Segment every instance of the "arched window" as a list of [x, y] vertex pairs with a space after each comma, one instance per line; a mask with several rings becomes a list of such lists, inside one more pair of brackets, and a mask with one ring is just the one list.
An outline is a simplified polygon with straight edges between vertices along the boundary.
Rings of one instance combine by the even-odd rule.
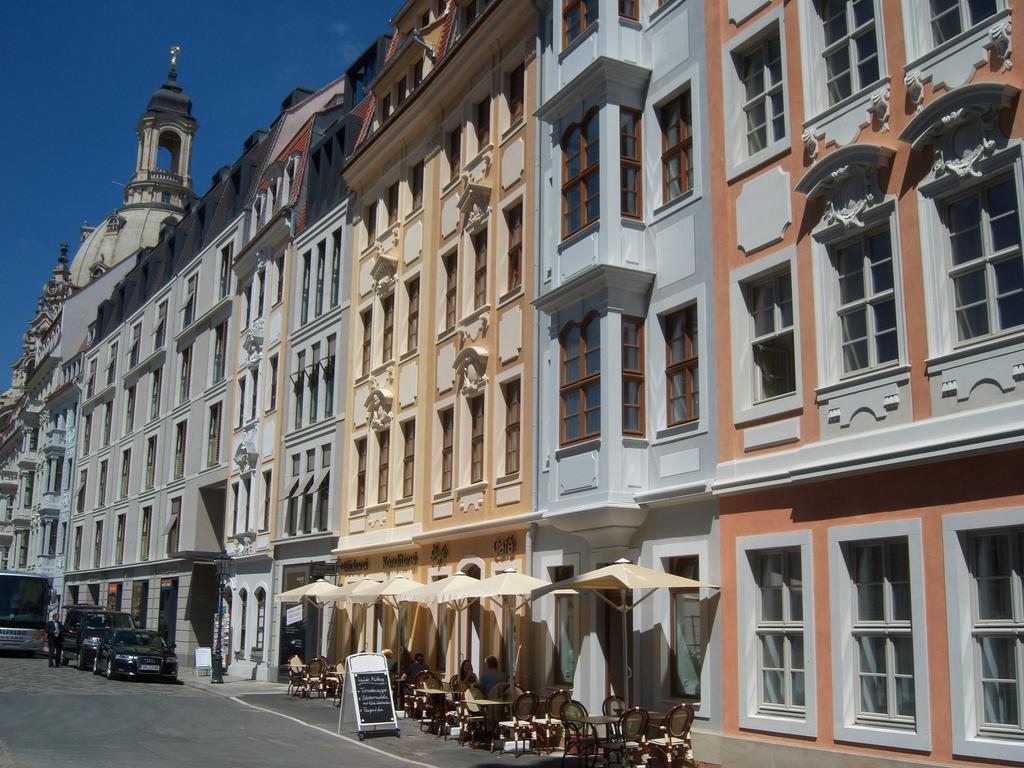
[[256, 602], [256, 622], [254, 644], [253, 649], [259, 653], [263, 652], [263, 641], [265, 630], [266, 606], [266, 592], [261, 586], [255, 590], [254, 595]]
[[571, 126], [563, 135], [561, 143], [563, 154], [563, 239], [567, 237], [599, 219], [600, 210], [599, 147], [599, 130], [598, 111], [592, 110], [587, 114], [582, 122]]
[[160, 134], [159, 138], [157, 156], [157, 169], [175, 174], [179, 174], [179, 161], [181, 149], [181, 140], [176, 132], [168, 130]]
[[598, 436], [600, 432], [601, 407], [600, 376], [600, 317], [592, 312], [582, 323], [571, 323], [564, 328], [561, 335], [561, 382], [560, 391], [561, 413], [561, 441], [563, 445]]
[[247, 591], [243, 588], [239, 593], [239, 601], [240, 605], [239, 612], [239, 638], [238, 649], [244, 656], [246, 647], [247, 611]]

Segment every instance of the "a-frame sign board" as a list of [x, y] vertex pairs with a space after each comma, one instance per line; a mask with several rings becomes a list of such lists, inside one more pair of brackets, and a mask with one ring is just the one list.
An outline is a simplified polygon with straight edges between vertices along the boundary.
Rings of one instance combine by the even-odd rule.
[[364, 739], [367, 733], [378, 732], [389, 732], [400, 737], [400, 730], [396, 718], [386, 657], [378, 653], [360, 653], [347, 656], [342, 703], [339, 713], [338, 730], [340, 734], [343, 722], [355, 722], [357, 735], [360, 740]]

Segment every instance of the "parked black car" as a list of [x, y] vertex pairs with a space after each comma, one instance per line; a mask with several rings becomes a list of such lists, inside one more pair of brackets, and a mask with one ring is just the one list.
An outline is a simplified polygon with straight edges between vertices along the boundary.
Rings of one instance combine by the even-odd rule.
[[93, 674], [104, 674], [109, 679], [123, 676], [136, 678], [149, 678], [176, 681], [178, 672], [178, 661], [174, 651], [174, 644], [168, 645], [157, 631], [138, 629], [111, 629], [103, 638], [97, 650], [93, 665]]
[[64, 664], [68, 662], [69, 656], [75, 656], [77, 668], [81, 670], [91, 669], [97, 649], [104, 635], [111, 629], [132, 629], [137, 627], [133, 617], [128, 613], [107, 610], [96, 606], [70, 606], [66, 609], [62, 635]]

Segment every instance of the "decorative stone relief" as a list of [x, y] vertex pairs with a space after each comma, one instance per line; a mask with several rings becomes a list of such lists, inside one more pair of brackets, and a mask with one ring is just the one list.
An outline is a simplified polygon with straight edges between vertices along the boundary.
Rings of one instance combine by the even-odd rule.
[[890, 129], [889, 123], [890, 107], [890, 96], [891, 92], [889, 86], [881, 89], [872, 95], [870, 104], [868, 111], [874, 120], [881, 124], [881, 132], [888, 132]]
[[976, 168], [977, 163], [994, 152], [996, 144], [992, 136], [996, 128], [996, 110], [991, 106], [979, 107], [962, 107], [941, 118], [941, 124], [935, 127], [932, 132], [936, 137], [935, 146], [935, 160], [932, 170], [938, 176], [951, 173], [960, 178], [968, 176], [979, 177], [983, 174]]
[[907, 73], [904, 79], [904, 83], [908, 91], [908, 95], [915, 106], [915, 110], [918, 112], [923, 108], [924, 100], [924, 88], [923, 73], [918, 70], [914, 70]]
[[488, 382], [488, 378], [485, 373], [487, 365], [488, 353], [486, 349], [482, 347], [469, 345], [463, 348], [459, 353], [454, 362], [455, 375], [461, 380], [460, 392], [465, 398], [473, 397], [483, 392]]
[[396, 260], [379, 251], [377, 256], [374, 260], [370, 270], [370, 275], [373, 282], [374, 290], [378, 297], [383, 298], [393, 293], [397, 280], [396, 274], [397, 266]]
[[463, 229], [468, 232], [473, 233], [485, 226], [489, 219], [491, 210], [489, 203], [491, 190], [487, 186], [469, 181], [465, 176], [464, 183], [458, 197], [458, 209], [462, 217]]
[[954, 398], [961, 403], [968, 401], [977, 385], [983, 382], [989, 382], [997, 387], [1005, 394], [1016, 390], [1019, 383], [1024, 382], [1024, 353], [1018, 350], [1005, 353], [995, 357], [981, 357], [950, 367], [943, 371], [943, 378], [940, 390], [942, 398]]
[[265, 327], [265, 322], [263, 318], [259, 318], [251, 324], [245, 332], [242, 343], [243, 349], [246, 355], [245, 365], [252, 371], [257, 371], [262, 357], [263, 340]]
[[383, 528], [386, 524], [387, 520], [387, 509], [383, 509], [368, 513], [366, 517], [366, 525], [367, 529]]
[[484, 499], [484, 492], [482, 490], [470, 493], [461, 497], [458, 502], [460, 511], [464, 513], [479, 512], [482, 510]]
[[805, 129], [801, 136], [804, 148], [805, 157], [809, 160], [813, 161], [817, 158], [818, 152], [818, 141], [812, 129]]
[[463, 343], [475, 342], [484, 337], [489, 326], [489, 315], [485, 306], [473, 319], [462, 322], [457, 328], [457, 332], [462, 339]]
[[748, 254], [781, 240], [792, 221], [789, 173], [778, 166], [751, 179], [744, 184], [736, 203], [737, 242], [740, 248]]
[[1009, 19], [1006, 20], [990, 28], [988, 34], [989, 40], [986, 44], [986, 48], [990, 49], [994, 57], [1002, 60], [1001, 68], [1004, 72], [1012, 69], [1012, 62], [1010, 58], [1012, 51], [1011, 28], [1011, 23]]
[[392, 390], [371, 384], [371, 390], [365, 402], [370, 428], [377, 432], [381, 432], [390, 428], [394, 417], [392, 404], [394, 398]]
[[822, 185], [822, 189], [828, 192], [827, 208], [822, 218], [829, 226], [838, 223], [847, 228], [865, 226], [859, 217], [862, 213], [881, 199], [881, 194], [877, 182], [877, 168], [863, 164], [850, 164], [837, 169], [830, 174], [830, 181]]
[[234, 456], [234, 461], [239, 474], [245, 475], [250, 474], [255, 471], [258, 458], [258, 451], [256, 445], [256, 432], [255, 427], [247, 430], [244, 437], [236, 449]]
[[233, 544], [232, 556], [244, 556], [253, 554], [256, 535], [253, 531], [246, 531], [230, 537]]

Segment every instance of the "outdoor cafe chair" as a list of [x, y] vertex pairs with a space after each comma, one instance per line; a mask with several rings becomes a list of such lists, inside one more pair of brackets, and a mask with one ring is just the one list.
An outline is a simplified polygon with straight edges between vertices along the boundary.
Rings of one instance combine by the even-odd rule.
[[602, 704], [602, 713], [607, 716], [621, 717], [626, 710], [625, 703], [622, 697], [613, 694], [606, 697]]
[[[436, 711], [438, 706], [437, 697], [421, 695], [417, 697], [415, 716], [419, 717], [420, 729], [424, 731], [424, 724], [428, 731], [433, 730], [438, 720]], [[416, 687], [418, 689], [443, 689], [443, 684], [436, 674], [427, 672], [420, 680]]]
[[591, 767], [596, 764], [598, 753], [599, 743], [595, 727], [583, 721], [588, 717], [588, 712], [582, 703], [571, 699], [562, 706], [560, 717], [564, 730], [565, 742], [561, 765], [564, 766], [567, 757], [572, 756], [577, 758], [577, 763], [581, 765]]
[[407, 680], [403, 700], [403, 708], [407, 718], [412, 718], [417, 710], [418, 702], [414, 691], [421, 686], [420, 683], [429, 673], [425, 670], [415, 674], [411, 679]]
[[665, 735], [655, 738], [649, 739], [648, 743], [653, 746], [664, 750], [674, 765], [683, 765], [695, 768], [696, 762], [693, 757], [690, 731], [695, 715], [693, 708], [690, 704], [683, 703], [675, 706], [669, 711], [660, 730]]
[[608, 763], [613, 755], [617, 756], [617, 761], [620, 765], [631, 764], [636, 764], [635, 758], [640, 754], [645, 743], [648, 721], [649, 717], [647, 711], [638, 707], [633, 707], [623, 713], [620, 718], [616, 732], [608, 739], [602, 743], [601, 748]]
[[305, 666], [302, 659], [297, 655], [293, 655], [288, 661], [288, 668], [289, 682], [287, 692], [288, 696], [300, 696], [305, 689], [304, 680]]
[[318, 693], [321, 697], [325, 696], [325, 684], [324, 677], [327, 670], [327, 659], [321, 656], [317, 656], [306, 665], [304, 675], [305, 697], [311, 697], [314, 692]]
[[557, 689], [548, 697], [543, 713], [538, 712], [538, 716], [534, 718], [534, 723], [538, 731], [538, 738], [546, 749], [551, 750], [557, 747], [563, 728], [560, 717], [562, 708], [565, 703], [571, 700], [569, 693], [563, 689]]
[[[519, 694], [514, 700], [511, 707], [512, 719], [498, 722], [499, 737], [505, 743], [511, 737], [514, 747], [513, 751], [516, 757], [527, 752], [536, 751], [533, 747], [538, 735], [534, 720], [539, 704], [539, 698], [537, 694], [528, 691]], [[521, 743], [524, 747], [520, 748]]]
[[329, 694], [335, 706], [341, 697], [341, 693], [345, 671], [343, 662], [339, 662], [332, 668], [328, 667], [323, 676], [324, 698]]
[[646, 768], [674, 768], [672, 759], [664, 748], [653, 744], [648, 744], [645, 750], [646, 756]]
[[478, 686], [470, 686], [464, 689], [463, 696], [459, 703], [460, 709], [459, 726], [460, 724], [459, 744], [464, 745], [468, 739], [472, 746], [476, 746], [480, 737], [485, 735], [487, 722], [484, 712], [484, 707], [473, 702], [484, 697], [483, 691]]

